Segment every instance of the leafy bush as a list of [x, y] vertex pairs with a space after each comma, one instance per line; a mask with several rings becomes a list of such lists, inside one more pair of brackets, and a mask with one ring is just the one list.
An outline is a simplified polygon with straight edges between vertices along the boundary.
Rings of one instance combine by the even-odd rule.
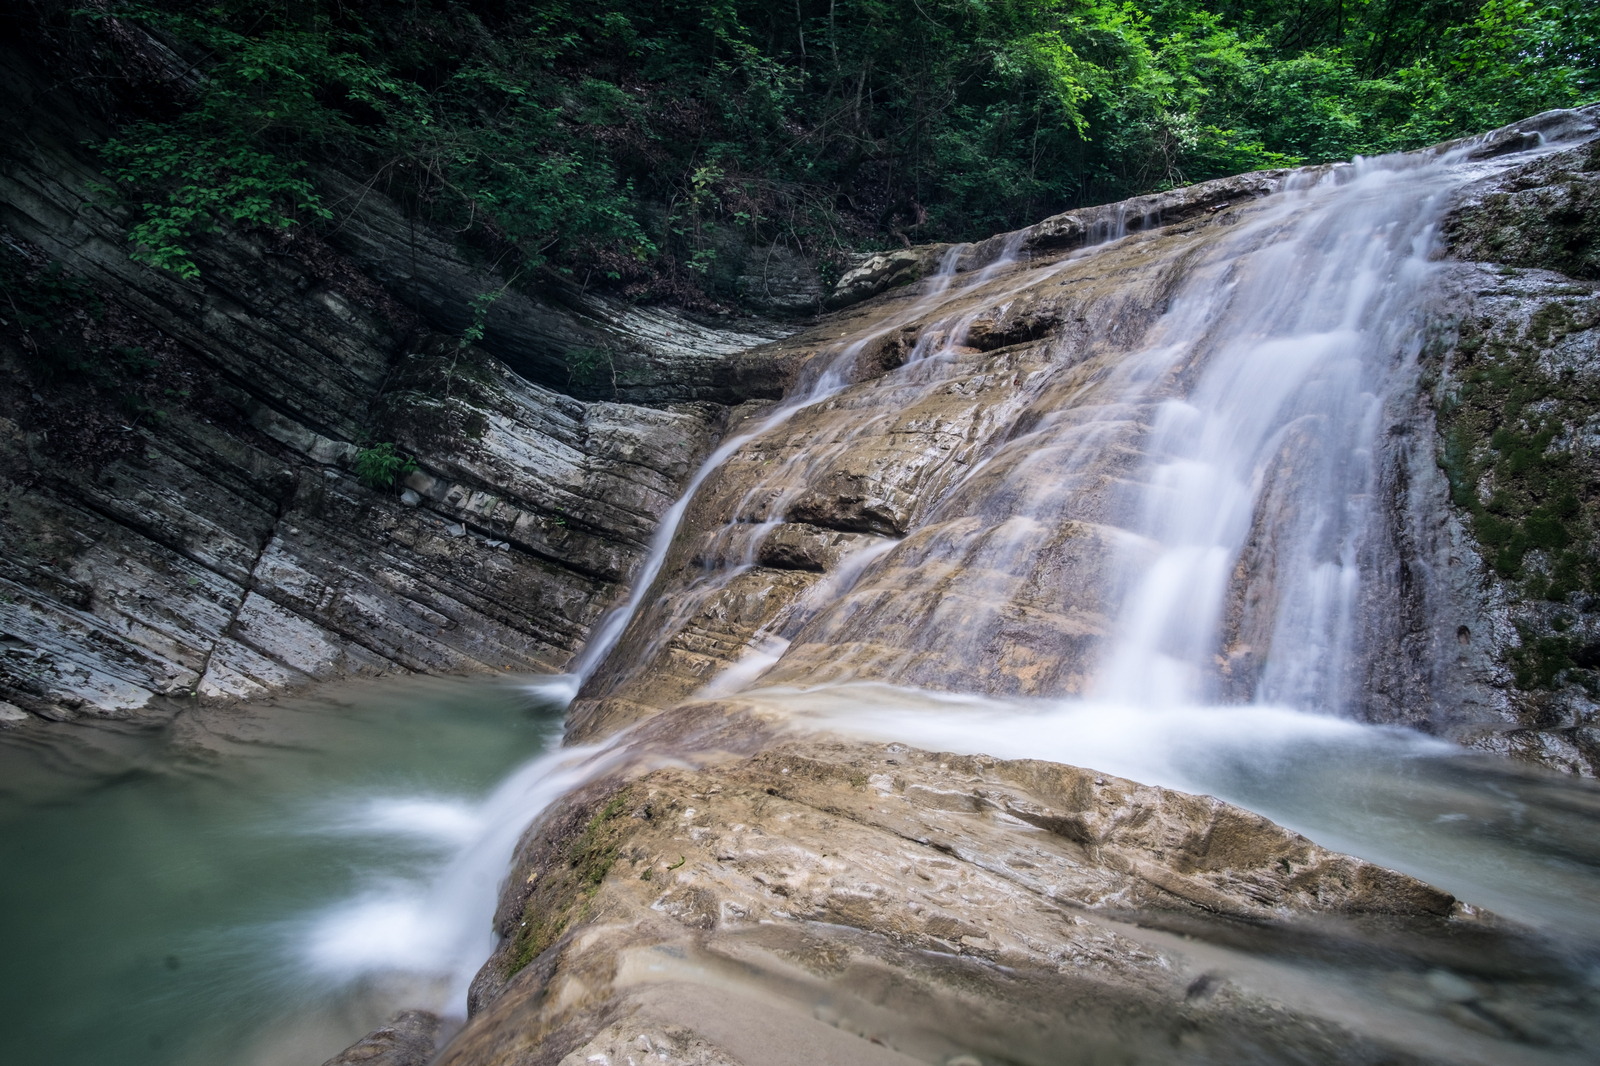
[[690, 304], [731, 281], [719, 250], [726, 234], [784, 243], [824, 259], [836, 249], [918, 240], [977, 238], [1072, 207], [1244, 170], [1410, 148], [1600, 97], [1600, 6], [1589, 0], [1365, 0], [1129, 0], [917, 0], [801, 0], [793, 7], [745, 0], [422, 0], [398, 6], [374, 0], [307, 0], [265, 7], [229, 0], [179, 0], [160, 6], [109, 0], [93, 19], [148, 28], [191, 62], [173, 110], [125, 125], [104, 151], [110, 177], [135, 211], [130, 233], [138, 258], [192, 276], [197, 239], [220, 225], [286, 226], [327, 223], [338, 212], [317, 178], [330, 165], [382, 187], [420, 216], [450, 225], [478, 255], [525, 285], [553, 275]]
[[354, 462], [355, 473], [362, 483], [375, 490], [392, 489], [399, 478], [418, 469], [418, 465], [414, 458], [402, 454], [396, 451], [394, 443], [382, 442], [358, 450]]

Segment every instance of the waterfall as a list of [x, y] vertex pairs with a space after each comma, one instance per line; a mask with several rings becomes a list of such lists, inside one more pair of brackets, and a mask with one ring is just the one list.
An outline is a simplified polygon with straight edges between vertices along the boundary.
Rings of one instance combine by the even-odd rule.
[[1215, 270], [1199, 270], [1176, 297], [1147, 349], [1130, 357], [1139, 370], [1121, 402], [1150, 410], [1141, 466], [1117, 503], [1130, 542], [1119, 561], [1123, 592], [1115, 636], [1094, 687], [1104, 698], [1155, 706], [1220, 699], [1225, 679], [1237, 697], [1337, 713], [1360, 697], [1346, 687], [1351, 657], [1359, 650], [1360, 556], [1373, 513], [1374, 457], [1389, 395], [1411, 381], [1420, 344], [1422, 291], [1434, 274], [1435, 233], [1452, 187], [1460, 180], [1448, 161], [1399, 160], [1364, 162], [1329, 173], [1309, 189], [1290, 191], [1282, 208], [1246, 226], [1216, 248]]
[[[970, 447], [922, 458], [929, 470], [902, 534], [864, 533], [793, 601], [767, 615], [741, 650], [692, 690], [705, 697], [739, 697], [801, 725], [869, 740], [1062, 761], [1228, 798], [1403, 868], [1405, 849], [1430, 854], [1417, 873], [1464, 877], [1444, 837], [1395, 835], [1325, 817], [1295, 789], [1315, 773], [1332, 810], [1354, 810], [1346, 777], [1372, 773], [1393, 805], [1411, 803], [1394, 768], [1453, 749], [1437, 740], [1359, 725], [1367, 584], [1372, 584], [1378, 483], [1393, 414], [1415, 387], [1427, 297], [1437, 274], [1438, 225], [1456, 188], [1502, 162], [1468, 163], [1466, 146], [1451, 154], [1395, 157], [1294, 173], [1270, 199], [1170, 238], [1112, 223], [1086, 248], [1033, 264], [1014, 233], [988, 265], [958, 275], [963, 249], [954, 247], [915, 293], [810, 362], [790, 396], [715, 447], [656, 528], [626, 600], [610, 612], [553, 692], [609, 697], [663, 667], [671, 642], [718, 593], [759, 566], [760, 547], [832, 473], [905, 411], [968, 387], [981, 352], [967, 344], [979, 320], [1002, 318], [1053, 288], [1115, 278], [1083, 301], [1105, 321], [1033, 346], [1035, 363], [1009, 370], [1005, 397], [964, 425]], [[353, 973], [393, 967], [445, 974], [457, 1001], [473, 963], [489, 952], [490, 870], [503, 868], [518, 833], [566, 788], [623, 767], [628, 737], [617, 733], [603, 749], [578, 749], [585, 762], [558, 770], [554, 755], [525, 769], [484, 806], [484, 826], [421, 896], [359, 898], [327, 916], [310, 941], [314, 960], [352, 960]], [[874, 382], [853, 380], [864, 352], [915, 331], [906, 359]], [[694, 505], [720, 492], [714, 528], [694, 529]], [[1490, 878], [1478, 895], [1515, 907], [1516, 890]], [[1159, 239], [1162, 260], [1138, 260]]]
[[[907, 364], [852, 401], [841, 397], [783, 440], [762, 428], [736, 447], [785, 458], [743, 483], [744, 501], [716, 537], [763, 536], [801, 499], [902, 408], [957, 389], [974, 373], [961, 345], [975, 318], [1003, 316], [1013, 304], [1070, 284], [1100, 258], [1111, 274], [1137, 263], [1143, 273], [1086, 306], [1108, 320], [1074, 349], [1058, 338], [993, 415], [965, 470], [943, 460], [919, 500], [903, 541], [877, 554], [854, 581], [814, 590], [757, 634], [793, 642], [766, 671], [740, 669], [754, 686], [823, 684], [858, 679], [1003, 696], [1083, 696], [1141, 706], [1251, 701], [1361, 717], [1364, 632], [1387, 620], [1362, 617], [1377, 548], [1372, 528], [1389, 517], [1373, 501], [1393, 411], [1413, 390], [1441, 217], [1455, 188], [1505, 162], [1469, 163], [1465, 146], [1451, 154], [1390, 157], [1292, 174], [1278, 194], [1227, 222], [1169, 238], [1161, 261], [1138, 263], [1140, 236], [1121, 236], [1062, 260], [1002, 273], [923, 301], [917, 346]], [[642, 675], [711, 589], [736, 569], [711, 551], [713, 572], [655, 594], [677, 604], [671, 616], [655, 616], [629, 663], [630, 676]], [[1136, 296], [1158, 311], [1143, 321], [1123, 306]], [[901, 313], [872, 334], [914, 321]], [[747, 567], [754, 551], [747, 546], [734, 562]]]
[[[687, 510], [697, 491], [728, 459], [752, 441], [783, 426], [794, 414], [825, 400], [848, 385], [847, 374], [864, 348], [905, 322], [913, 320], [941, 303], [955, 276], [964, 245], [954, 245], [942, 258], [938, 269], [925, 281], [922, 292], [913, 305], [865, 336], [842, 347], [840, 351], [803, 376], [800, 387], [750, 429], [722, 441], [692, 476], [682, 495], [662, 517], [648, 545], [626, 601], [605, 616], [570, 667], [578, 685], [588, 680], [612, 652], [653, 588]], [[1014, 259], [1016, 248], [1010, 245], [1001, 259]], [[981, 284], [993, 269], [992, 264], [977, 279]]]

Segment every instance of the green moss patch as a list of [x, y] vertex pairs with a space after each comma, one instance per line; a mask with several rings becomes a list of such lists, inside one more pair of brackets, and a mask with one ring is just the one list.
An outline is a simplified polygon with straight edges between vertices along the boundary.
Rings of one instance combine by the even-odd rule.
[[581, 832], [558, 845], [555, 856], [546, 863], [524, 905], [505, 970], [508, 978], [521, 970], [554, 943], [571, 924], [586, 919], [594, 898], [616, 860], [622, 840], [628, 834], [625, 813], [632, 790], [625, 786], [598, 807]]
[[[1600, 601], [1600, 484], [1572, 452], [1573, 436], [1600, 411], [1600, 398], [1570, 370], [1553, 375], [1541, 363], [1541, 353], [1569, 334], [1596, 326], [1592, 300], [1550, 299], [1540, 305], [1522, 326], [1485, 322], [1465, 324], [1456, 348], [1454, 389], [1443, 397], [1438, 414], [1443, 443], [1439, 461], [1449, 481], [1453, 503], [1464, 511], [1487, 564], [1526, 601], [1544, 601], [1577, 612], [1593, 612]], [[1554, 689], [1571, 680], [1593, 686], [1592, 666], [1577, 638], [1566, 635], [1573, 615], [1556, 611], [1548, 623], [1519, 622], [1522, 643], [1507, 659], [1518, 689]]]

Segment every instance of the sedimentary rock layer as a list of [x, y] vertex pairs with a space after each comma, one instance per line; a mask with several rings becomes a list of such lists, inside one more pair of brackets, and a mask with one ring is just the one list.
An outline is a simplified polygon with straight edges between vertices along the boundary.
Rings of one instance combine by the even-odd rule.
[[[509, 370], [504, 361], [433, 330], [449, 328], [469, 297], [488, 284], [436, 233], [407, 226], [374, 189], [344, 205], [343, 250], [307, 237], [227, 232], [201, 243], [199, 279], [185, 280], [129, 260], [120, 214], [97, 191], [98, 165], [83, 144], [106, 133], [36, 61], [6, 47], [0, 224], [18, 262], [51, 263], [98, 312], [67, 310], [86, 339], [114, 329], [124, 357], [169, 386], [124, 407], [76, 383], [43, 383], [28, 334], [11, 331], [0, 357], [0, 489], [4, 494], [0, 552], [0, 696], [10, 722], [22, 715], [131, 714], [168, 698], [257, 696], [314, 681], [395, 671], [560, 670], [629, 574], [653, 528], [721, 430], [725, 407], [692, 401], [647, 408], [607, 400], [579, 401]], [[560, 343], [604, 343], [627, 331], [642, 365], [666, 362], [681, 388], [644, 390], [651, 400], [727, 399], [780, 386], [724, 371], [729, 355], [773, 334], [701, 326], [670, 312], [638, 312], [593, 302], [572, 307], [519, 295], [507, 301], [487, 339], [529, 373], [561, 378]], [[394, 442], [421, 465], [400, 484], [375, 490], [356, 476], [359, 452], [375, 442]], [[411, 262], [412, 243], [427, 253], [432, 289], [377, 265]]]

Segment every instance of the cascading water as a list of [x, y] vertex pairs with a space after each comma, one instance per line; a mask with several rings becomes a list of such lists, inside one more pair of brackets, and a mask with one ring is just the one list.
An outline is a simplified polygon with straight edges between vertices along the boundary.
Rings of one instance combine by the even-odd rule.
[[[810, 380], [751, 429], [724, 440], [700, 466], [678, 501], [663, 515], [651, 539], [627, 600], [604, 618], [573, 664], [572, 672], [580, 686], [606, 660], [653, 587], [688, 506], [704, 481], [718, 470], [727, 459], [751, 441], [782, 426], [794, 414], [829, 397], [847, 384], [843, 376], [854, 358], [874, 337], [870, 336], [845, 347], [837, 357], [824, 363], [819, 371], [810, 371]], [[934, 304], [947, 289], [954, 274], [961, 247], [957, 246], [950, 251], [929, 283], [927, 293], [905, 317], [910, 318]]]
[[569, 694], [527, 681], [410, 678], [250, 708], [197, 708], [168, 729], [78, 729], [0, 744], [0, 862], [6, 870], [0, 933], [20, 964], [0, 970], [9, 1009], [0, 1059], [20, 1063], [270, 1064], [318, 1063], [404, 1005], [459, 1012], [468, 982], [492, 947], [495, 893], [522, 828], [563, 793], [614, 764], [620, 745], [560, 748], [560, 711]]
[[[1257, 699], [1339, 714], [1356, 709], [1361, 693], [1348, 690], [1361, 653], [1358, 602], [1385, 403], [1413, 380], [1434, 230], [1451, 191], [1471, 174], [1455, 160], [1401, 157], [1316, 174], [1175, 263], [1163, 314], [1094, 380], [1063, 392], [1045, 377], [1023, 417], [1035, 427], [1004, 441], [918, 516], [916, 533], [829, 604], [815, 604], [802, 638], [820, 648], [850, 648], [832, 660], [776, 666], [772, 680], [801, 685], [854, 676], [999, 694], [1086, 695], [1139, 704]], [[1009, 614], [1019, 607], [1084, 614], [1091, 639], [1025, 678], [984, 667], [1004, 659]], [[803, 446], [745, 495], [762, 503], [767, 524], [783, 520], [783, 510], [884, 411], [868, 409], [823, 444]], [[923, 332], [948, 353], [977, 314], [1056, 277], [1057, 267], [1025, 273], [955, 320], [936, 321]], [[929, 391], [947, 388], [954, 374], [929, 357], [914, 365]], [[1063, 358], [1048, 374], [1073, 375], [1078, 361]]]
[[[1457, 154], [1376, 160], [1292, 175], [1275, 197], [1162, 236], [1119, 209], [1089, 228], [1090, 247], [1034, 262], [1025, 231], [986, 245], [993, 257], [979, 269], [957, 272], [972, 247], [955, 246], [920, 288], [810, 361], [790, 396], [716, 447], [656, 529], [626, 601], [602, 621], [568, 674], [536, 683], [542, 703], [626, 693], [674, 667], [674, 644], [739, 581], [779, 575], [763, 546], [781, 533], [830, 538], [832, 556], [792, 583], [800, 591], [768, 610], [670, 696], [731, 697], [800, 729], [950, 752], [1047, 759], [1233, 800], [1332, 845], [1413, 873], [1531, 924], [1599, 937], [1600, 883], [1585, 804], [1415, 733], [1364, 725], [1364, 679], [1385, 625], [1381, 485], [1394, 415], [1414, 388], [1438, 222], [1454, 189], [1505, 160], [1471, 165]], [[385, 791], [365, 784], [303, 816], [311, 836], [386, 855], [277, 914], [203, 935], [172, 923], [215, 955], [267, 952], [279, 985], [300, 983], [340, 1002], [413, 1003], [460, 1014], [468, 981], [495, 946], [491, 921], [500, 884], [525, 827], [570, 789], [610, 773], [648, 769], [694, 753], [640, 748], [616, 731], [602, 743], [535, 754], [492, 791], [422, 779]], [[154, 1031], [145, 1061], [297, 1061], [301, 1047], [216, 1033], [180, 1018], [198, 1034], [182, 1056], [164, 1052]], [[268, 1019], [311, 1015], [347, 1040], [352, 1024], [301, 991], [274, 1002]], [[905, 357], [876, 380], [856, 380], [861, 360], [893, 341]], [[454, 706], [406, 749], [421, 751], [463, 727]], [[818, 505], [841, 472], [853, 480], [853, 512]], [[155, 972], [143, 947], [127, 972]], [[1053, 339], [1007, 353], [1016, 337]], [[247, 996], [253, 971], [226, 994]], [[1011, 329], [1028, 314], [1049, 327]]]
[[[1281, 216], [1259, 219], [1219, 247], [1226, 276], [1203, 269], [1174, 299], [1146, 349], [1130, 358], [1137, 377], [1123, 402], [1151, 409], [1142, 466], [1121, 502], [1124, 529], [1137, 540], [1127, 551], [1119, 633], [1093, 689], [1107, 699], [1159, 706], [1221, 697], [1220, 672], [1229, 672], [1236, 695], [1312, 710], [1344, 712], [1356, 698], [1343, 687], [1357, 643], [1358, 557], [1372, 512], [1375, 449], [1390, 391], [1412, 380], [1422, 330], [1417, 310], [1430, 274], [1436, 226], [1458, 177], [1446, 160], [1423, 163], [1370, 162], [1332, 172], [1284, 205]], [[1250, 541], [1272, 545], [1242, 582], [1233, 573]], [[1235, 251], [1269, 233], [1272, 239], [1252, 251]], [[1229, 608], [1238, 620], [1224, 633]]]
[[[1416, 824], [1398, 808], [1448, 803], [1406, 776], [1409, 768], [1443, 759], [1444, 794], [1488, 797], [1499, 787], [1433, 740], [1364, 725], [1366, 658], [1380, 652], [1387, 600], [1367, 588], [1385, 583], [1378, 484], [1395, 412], [1410, 403], [1437, 256], [1437, 227], [1455, 189], [1508, 162], [1469, 163], [1470, 144], [1447, 154], [1385, 158], [1291, 175], [1277, 197], [1168, 251], [1148, 321], [1114, 322], [1074, 353], [1059, 348], [1004, 409], [1024, 430], [997, 434], [914, 513], [906, 538], [877, 538], [755, 631], [747, 654], [701, 689], [706, 696], [744, 695], [826, 729], [946, 750], [1032, 755], [1234, 799], [1331, 842], [1460, 889], [1534, 922], [1566, 922], [1600, 898], [1589, 880], [1553, 876], [1552, 891], [1528, 893], [1504, 858], [1464, 845], [1453, 814], [1434, 824]], [[879, 405], [832, 402], [806, 426], [786, 425], [789, 453], [765, 427], [715, 459], [720, 468], [742, 450], [782, 460], [743, 484], [731, 520], [711, 537], [763, 536], [789, 520], [785, 511], [893, 412], [883, 406], [964, 387], [968, 329], [1096, 263], [1139, 255], [1116, 231], [1108, 243], [1041, 267], [1014, 266], [1021, 243], [966, 285], [938, 289], [889, 324], [921, 330], [910, 358], [878, 387]], [[701, 552], [709, 561], [678, 585], [657, 582], [655, 614], [636, 599], [634, 623], [651, 632], [608, 685], [664, 668], [663, 649], [706, 599], [756, 558], [749, 542], [737, 553]], [[1352, 817], [1353, 797], [1307, 803], [1321, 758], [1400, 805], [1377, 818]], [[862, 702], [904, 710], [867, 715]], [[954, 702], [927, 689], [969, 694]], [[861, 688], [862, 681], [914, 689]]]

